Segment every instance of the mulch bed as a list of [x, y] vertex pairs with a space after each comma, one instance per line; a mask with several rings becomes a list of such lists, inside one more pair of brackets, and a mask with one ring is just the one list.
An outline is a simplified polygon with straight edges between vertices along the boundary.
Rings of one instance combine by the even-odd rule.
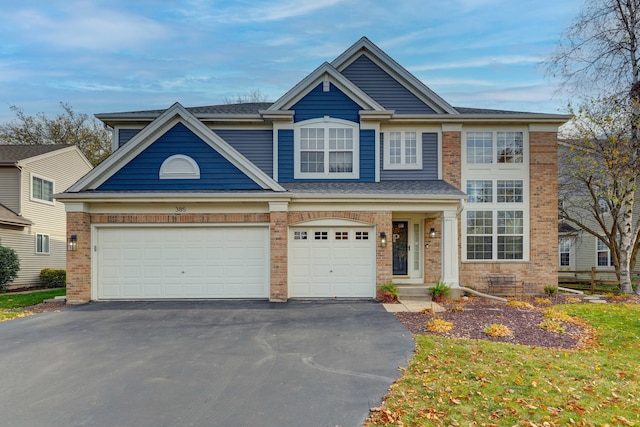
[[[561, 322], [566, 333], [556, 333], [543, 329], [538, 326], [544, 319], [543, 312], [551, 305], [536, 303], [533, 297], [525, 300], [535, 307], [531, 309], [521, 308], [477, 297], [454, 301], [448, 301], [441, 305], [448, 311], [441, 313], [413, 313], [403, 312], [394, 314], [413, 334], [432, 335], [437, 335], [455, 338], [476, 339], [549, 348], [574, 349], [589, 346], [594, 338], [593, 330], [583, 322]], [[427, 330], [426, 322], [435, 318], [454, 323], [451, 332], [441, 333], [435, 333]], [[492, 324], [502, 324], [511, 329], [513, 335], [506, 337], [491, 337], [484, 333], [485, 326]], [[552, 305], [566, 303], [568, 298], [578, 298], [578, 296], [559, 295], [549, 299]], [[624, 302], [614, 299], [607, 299], [607, 303], [640, 303], [640, 298], [632, 297]], [[464, 311], [454, 311], [460, 308]]]

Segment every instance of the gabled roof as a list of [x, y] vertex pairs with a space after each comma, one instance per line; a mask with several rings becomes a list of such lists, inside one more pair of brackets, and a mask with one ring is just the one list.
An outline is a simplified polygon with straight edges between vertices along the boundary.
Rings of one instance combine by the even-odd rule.
[[363, 54], [364, 54], [381, 68], [394, 78], [425, 103], [440, 113], [457, 114], [456, 109], [449, 104], [443, 99], [403, 67], [366, 37], [363, 37], [355, 43], [339, 56], [331, 63], [340, 73]]
[[15, 226], [27, 226], [32, 225], [32, 222], [21, 216], [5, 206], [0, 203], [0, 224], [10, 225]]
[[175, 103], [141, 131], [134, 136], [129, 142], [119, 149], [84, 177], [66, 191], [68, 192], [79, 192], [87, 190], [94, 190], [98, 187], [154, 142], [158, 138], [178, 122], [182, 123], [233, 165], [264, 189], [275, 191], [285, 191], [280, 185], [211, 130], [180, 104]]
[[72, 145], [48, 144], [50, 145], [0, 145], [0, 165], [14, 165], [21, 161], [45, 154], [60, 150], [67, 149], [74, 146]]
[[335, 85], [364, 109], [383, 112], [387, 110], [354, 84], [341, 74], [330, 64], [325, 62], [286, 93], [272, 105], [268, 109], [268, 111], [281, 110], [285, 110], [290, 107], [320, 83], [326, 80]]

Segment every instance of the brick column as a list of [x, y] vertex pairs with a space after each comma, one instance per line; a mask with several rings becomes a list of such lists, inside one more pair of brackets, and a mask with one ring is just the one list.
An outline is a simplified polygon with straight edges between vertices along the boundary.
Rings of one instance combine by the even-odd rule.
[[530, 143], [530, 259], [532, 264], [530, 274], [527, 280], [533, 283], [537, 283], [541, 291], [544, 286], [557, 286], [558, 256], [558, 226], [557, 211], [558, 189], [558, 154], [557, 132], [537, 132], [533, 131], [529, 133]]
[[461, 143], [462, 125], [443, 125], [442, 140], [442, 169], [443, 179], [457, 188], [461, 190]]
[[67, 239], [72, 235], [76, 235], [77, 241], [77, 251], [67, 251], [66, 264], [66, 295], [68, 304], [80, 304], [88, 302], [91, 298], [91, 243], [90, 220], [90, 214], [85, 212], [66, 212], [67, 224]]
[[288, 299], [288, 220], [287, 203], [270, 203], [270, 285], [270, 301], [283, 302]]
[[[375, 216], [376, 231], [377, 235], [373, 237], [376, 239], [376, 284], [380, 285], [392, 282], [393, 275], [392, 252], [392, 242], [393, 238], [392, 221], [392, 212], [378, 212]], [[380, 235], [381, 231], [385, 233], [387, 237], [387, 244], [384, 248], [380, 246]]]

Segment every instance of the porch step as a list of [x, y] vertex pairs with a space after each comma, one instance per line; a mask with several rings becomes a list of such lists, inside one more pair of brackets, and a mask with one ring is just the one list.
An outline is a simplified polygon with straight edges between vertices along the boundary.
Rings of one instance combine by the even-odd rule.
[[410, 285], [398, 284], [397, 287], [400, 300], [422, 300], [426, 299], [431, 300], [431, 293], [429, 290], [429, 285], [422, 284], [420, 285]]

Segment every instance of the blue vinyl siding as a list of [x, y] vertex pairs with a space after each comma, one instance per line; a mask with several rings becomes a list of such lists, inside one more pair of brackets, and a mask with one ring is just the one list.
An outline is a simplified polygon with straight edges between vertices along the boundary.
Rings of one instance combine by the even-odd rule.
[[294, 134], [293, 130], [280, 130], [278, 134], [278, 150], [279, 154], [278, 165], [278, 182], [313, 182], [324, 181], [345, 182], [350, 181], [371, 182], [375, 182], [375, 130], [360, 130], [360, 152], [359, 156], [360, 162], [360, 179], [322, 179], [298, 180], [294, 179]]
[[360, 182], [375, 182], [375, 153], [376, 149], [375, 140], [375, 130], [369, 129], [360, 131]]
[[418, 170], [384, 170], [384, 138], [382, 132], [380, 136], [381, 141], [380, 164], [380, 177], [381, 181], [408, 180], [438, 180], [438, 133], [422, 133], [422, 154], [423, 158], [422, 169]]
[[294, 159], [294, 131], [289, 129], [285, 130], [278, 130], [278, 182], [290, 182], [294, 181], [294, 169], [293, 165]]
[[427, 105], [365, 55], [362, 55], [341, 72], [341, 73], [366, 93], [387, 109], [394, 110], [396, 114], [432, 114], [436, 112]]
[[271, 177], [273, 177], [273, 130], [226, 130], [215, 130], [213, 131], [237, 150], [244, 156]]
[[143, 129], [119, 129], [118, 132], [118, 147], [121, 147]]
[[295, 111], [294, 121], [296, 122], [329, 116], [354, 122], [359, 122], [359, 113], [361, 107], [331, 83], [330, 88], [330, 92], [323, 92], [323, 84], [319, 84], [318, 86], [308, 93], [299, 101], [290, 108]]
[[[97, 190], [116, 191], [196, 190], [248, 190], [261, 189], [261, 187], [223, 157], [210, 146], [199, 138], [182, 123], [178, 123], [117, 172], [104, 183]], [[183, 154], [191, 157], [198, 163], [200, 170], [200, 179], [190, 180], [159, 180], [159, 173], [160, 167], [164, 160], [175, 154]]]

